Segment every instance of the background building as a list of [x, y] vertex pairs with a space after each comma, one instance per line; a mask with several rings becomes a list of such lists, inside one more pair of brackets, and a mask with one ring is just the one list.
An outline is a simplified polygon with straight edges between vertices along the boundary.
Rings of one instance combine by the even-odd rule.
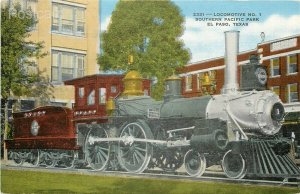
[[[50, 100], [52, 105], [72, 106], [74, 95], [74, 88], [71, 86], [65, 86], [62, 81], [80, 77], [87, 75], [94, 74], [98, 71], [98, 66], [96, 60], [97, 56], [99, 32], [99, 4], [98, 0], [2, 0], [2, 6], [6, 4], [11, 5], [19, 3], [23, 10], [30, 8], [39, 22], [34, 26], [29, 39], [36, 42], [40, 41], [44, 42], [44, 51], [49, 54], [43, 58], [37, 59], [33, 59], [36, 65], [31, 67], [31, 71], [36, 71], [39, 69], [45, 77], [49, 78], [54, 86], [53, 94], [54, 98]], [[31, 109], [36, 105], [35, 98], [26, 97], [21, 99], [21, 110]]]
[[[299, 71], [300, 67], [300, 35], [296, 35], [289, 37], [283, 38], [265, 42], [259, 43], [255, 49], [239, 53], [238, 58], [239, 71], [238, 72], [238, 80], [240, 76], [240, 66], [249, 63], [249, 57], [254, 54], [259, 56], [261, 64], [267, 68], [268, 75], [267, 88], [278, 94], [283, 102], [289, 105], [299, 104], [300, 94], [300, 75]], [[222, 87], [224, 82], [224, 70], [225, 66], [224, 61], [224, 57], [219, 57], [186, 65], [182, 72], [181, 76], [183, 80], [183, 95], [187, 97], [200, 96], [205, 94], [202, 86], [205, 85], [205, 74], [210, 76], [212, 84], [214, 88], [214, 93], [220, 93]]]

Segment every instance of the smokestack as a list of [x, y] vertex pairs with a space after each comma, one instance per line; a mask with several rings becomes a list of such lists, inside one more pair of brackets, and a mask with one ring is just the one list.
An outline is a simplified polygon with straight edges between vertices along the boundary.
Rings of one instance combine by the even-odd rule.
[[225, 34], [225, 79], [222, 91], [223, 94], [232, 94], [236, 93], [239, 87], [238, 85], [237, 78], [237, 57], [239, 50], [239, 31], [226, 31]]

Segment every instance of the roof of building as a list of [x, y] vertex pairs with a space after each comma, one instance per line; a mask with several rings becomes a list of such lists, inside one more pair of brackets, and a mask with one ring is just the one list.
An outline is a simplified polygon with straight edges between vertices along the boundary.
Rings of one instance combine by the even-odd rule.
[[[300, 34], [298, 34], [294, 35], [285, 37], [272, 40], [262, 42], [257, 44], [257, 47], [261, 45], [270, 44], [276, 42], [293, 38], [300, 37]], [[224, 56], [221, 56], [213, 58], [203, 60], [190, 63], [187, 64], [186, 67], [189, 66], [197, 65], [208, 62], [222, 59], [224, 58]], [[257, 50], [257, 48], [249, 50], [248, 50], [240, 52], [239, 51], [239, 55], [248, 53], [253, 52]]]
[[96, 74], [88, 75], [81, 77], [68, 80], [65, 80], [64, 83], [66, 85], [73, 85], [74, 81], [86, 79], [94, 77], [124, 77], [124, 74], [109, 74], [103, 73], [100, 73]]
[[[203, 60], [190, 63], [185, 66], [188, 66], [199, 65], [199, 64], [208, 62], [218, 60], [220, 60], [224, 58], [224, 56], [219, 56], [221, 57], [217, 57]], [[256, 51], [256, 49], [251, 49], [253, 50], [248, 50], [240, 52], [239, 51], [239, 55], [249, 53]]]
[[297, 35], [294, 35], [286, 37], [276, 39], [262, 42], [260, 43], [257, 44], [259, 45], [263, 45], [272, 43], [284, 40], [293, 38], [300, 37], [300, 34], [295, 34]]

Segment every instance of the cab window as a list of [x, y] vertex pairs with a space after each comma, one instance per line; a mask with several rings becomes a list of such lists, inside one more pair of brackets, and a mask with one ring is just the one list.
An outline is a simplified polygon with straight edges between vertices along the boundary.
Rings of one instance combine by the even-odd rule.
[[117, 91], [117, 87], [114, 85], [112, 85], [111, 88], [111, 93], [116, 93]]
[[95, 90], [91, 90], [91, 91], [88, 96], [87, 100], [87, 104], [90, 105], [94, 105], [95, 103]]
[[106, 102], [106, 88], [99, 88], [99, 104], [105, 104]]
[[79, 98], [83, 98], [84, 96], [84, 87], [79, 87], [78, 90], [78, 94]]

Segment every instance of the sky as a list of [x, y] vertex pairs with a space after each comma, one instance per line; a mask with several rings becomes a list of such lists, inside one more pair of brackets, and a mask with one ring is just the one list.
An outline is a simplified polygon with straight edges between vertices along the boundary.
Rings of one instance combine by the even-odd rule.
[[[240, 43], [239, 48], [240, 52], [255, 49], [258, 43], [300, 34], [300, 0], [288, 1], [281, 1], [267, 0], [263, 1], [247, 0], [232, 1], [216, 0], [172, 0], [180, 9], [182, 14], [185, 18], [185, 31], [181, 38], [185, 42], [185, 47], [190, 50], [192, 57], [189, 63], [193, 63], [200, 61], [223, 56], [224, 54], [224, 32], [230, 30], [236, 30], [240, 31]], [[100, 17], [101, 31], [106, 30], [109, 23], [112, 12], [118, 0], [100, 0]], [[261, 34], [263, 31], [266, 37], [262, 40]], [[219, 20], [221, 21], [206, 21], [211, 19]]]

